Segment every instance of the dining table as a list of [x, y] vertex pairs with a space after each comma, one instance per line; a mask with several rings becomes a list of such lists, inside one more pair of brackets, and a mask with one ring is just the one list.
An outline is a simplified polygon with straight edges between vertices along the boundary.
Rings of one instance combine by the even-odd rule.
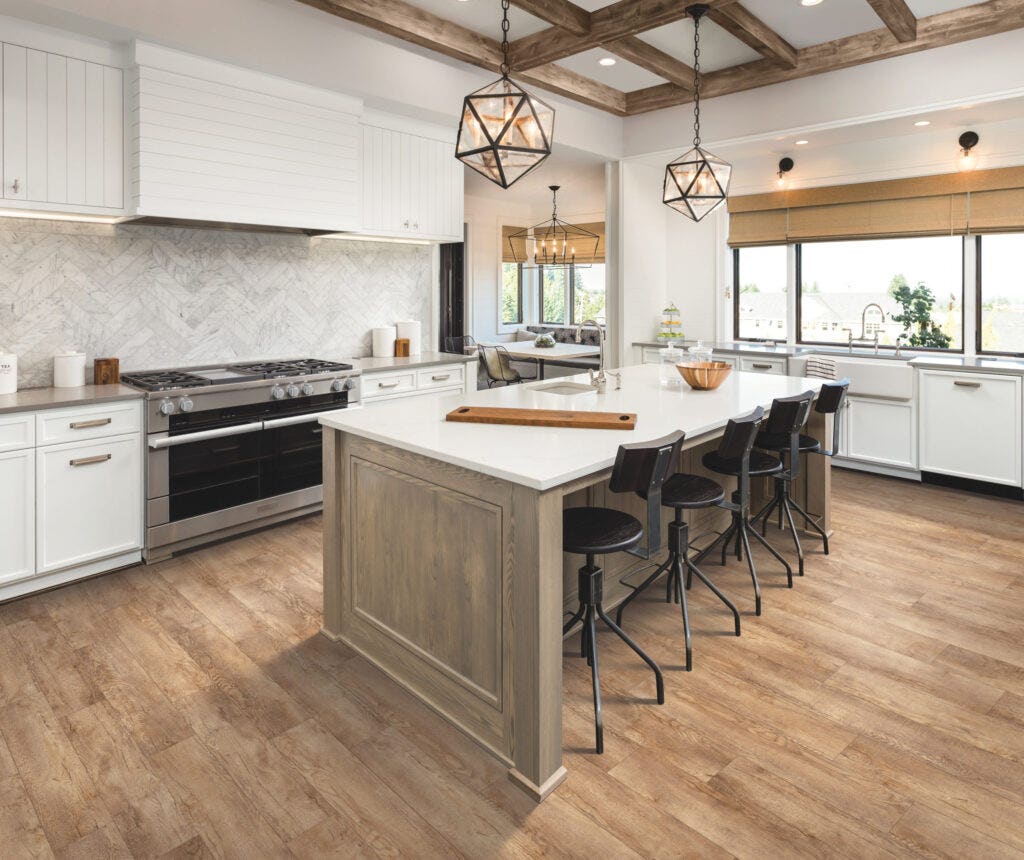
[[540, 347], [529, 341], [500, 344], [512, 359], [531, 361], [537, 363], [538, 373], [538, 379], [545, 379], [545, 362], [584, 358], [600, 356], [601, 350], [599, 346], [593, 345], [569, 343], [557, 343], [550, 347]]

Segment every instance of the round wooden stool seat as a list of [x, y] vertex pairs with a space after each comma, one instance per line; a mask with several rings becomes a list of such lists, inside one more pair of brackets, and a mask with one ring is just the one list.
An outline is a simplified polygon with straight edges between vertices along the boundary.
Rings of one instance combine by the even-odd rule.
[[[761, 432], [757, 436], [755, 442], [756, 447], [765, 450], [779, 452], [790, 451], [790, 441], [789, 434]], [[821, 443], [813, 437], [803, 434], [799, 434], [799, 451], [804, 452], [816, 452], [821, 450]]]
[[[783, 470], [783, 464], [780, 458], [756, 450], [751, 452], [749, 463], [749, 475], [754, 476], [770, 475]], [[702, 464], [711, 471], [724, 475], [737, 476], [741, 474], [743, 465], [740, 459], [725, 459], [715, 450], [704, 455], [702, 459]]]
[[613, 509], [598, 507], [579, 507], [563, 510], [563, 550], [570, 553], [583, 554], [602, 554], [630, 549], [638, 544], [643, 536], [643, 526], [638, 519], [627, 513]]
[[724, 499], [725, 491], [718, 483], [706, 477], [689, 474], [675, 474], [663, 484], [661, 502], [663, 506], [678, 509], [694, 509], [710, 507], [716, 505]]

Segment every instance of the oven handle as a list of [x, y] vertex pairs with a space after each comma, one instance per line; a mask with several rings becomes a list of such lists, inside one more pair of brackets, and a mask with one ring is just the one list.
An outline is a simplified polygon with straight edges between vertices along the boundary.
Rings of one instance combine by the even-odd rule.
[[260, 431], [264, 428], [264, 422], [260, 421], [252, 423], [208, 430], [175, 436], [162, 437], [148, 440], [148, 447], [153, 450], [157, 450], [201, 441], [250, 433]]
[[342, 407], [340, 408], [275, 419], [265, 420], [263, 424], [265, 429], [272, 429], [304, 423], [313, 423], [318, 422], [321, 417], [326, 417], [353, 407]]

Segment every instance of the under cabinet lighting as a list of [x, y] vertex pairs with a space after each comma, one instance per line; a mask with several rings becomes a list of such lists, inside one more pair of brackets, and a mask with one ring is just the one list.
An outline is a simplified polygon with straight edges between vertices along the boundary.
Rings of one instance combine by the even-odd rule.
[[122, 216], [116, 216], [70, 213], [64, 213], [22, 209], [0, 209], [0, 217], [39, 220], [62, 221], [90, 223], [113, 224], [128, 220]]
[[358, 234], [338, 233], [328, 233], [311, 237], [317, 239], [324, 239], [383, 243], [417, 245], [428, 245], [433, 244], [428, 240], [397, 237], [382, 237]]

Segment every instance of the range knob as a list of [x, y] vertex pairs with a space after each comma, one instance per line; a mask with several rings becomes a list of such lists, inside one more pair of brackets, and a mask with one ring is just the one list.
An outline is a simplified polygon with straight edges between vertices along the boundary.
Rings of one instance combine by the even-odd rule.
[[344, 381], [340, 379], [335, 379], [331, 385], [331, 391], [336, 393], [345, 390], [346, 386]]
[[181, 412], [188, 413], [192, 411], [194, 406], [193, 402], [189, 397], [185, 396], [179, 400], [178, 407]]
[[175, 412], [175, 404], [169, 399], [164, 398], [159, 404], [158, 409], [160, 413], [165, 416], [169, 416]]
[[274, 385], [271, 390], [271, 394], [272, 398], [276, 400], [282, 400], [285, 396], [285, 390], [279, 385]]
[[310, 383], [302, 383], [301, 389], [301, 393], [305, 396], [311, 396], [314, 392], [314, 386]]
[[300, 393], [300, 389], [295, 384], [290, 384], [286, 390], [288, 397], [293, 398], [298, 397]]

